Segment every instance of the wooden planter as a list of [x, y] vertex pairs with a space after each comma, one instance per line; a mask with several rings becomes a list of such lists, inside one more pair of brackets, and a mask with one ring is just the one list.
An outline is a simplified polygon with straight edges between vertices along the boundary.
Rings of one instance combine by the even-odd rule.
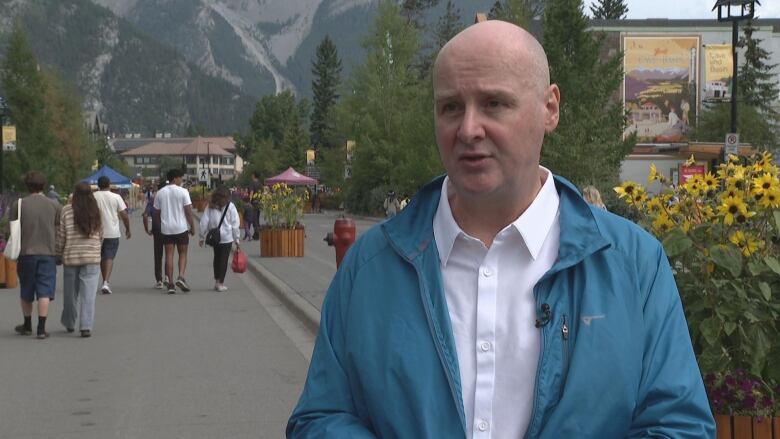
[[1, 253], [0, 253], [0, 287], [4, 287], [6, 282], [5, 256]]
[[303, 257], [304, 253], [304, 243], [305, 233], [304, 229], [262, 229], [260, 233], [261, 253], [261, 257]]
[[780, 418], [762, 418], [746, 416], [715, 415], [717, 434], [717, 439], [780, 439]]

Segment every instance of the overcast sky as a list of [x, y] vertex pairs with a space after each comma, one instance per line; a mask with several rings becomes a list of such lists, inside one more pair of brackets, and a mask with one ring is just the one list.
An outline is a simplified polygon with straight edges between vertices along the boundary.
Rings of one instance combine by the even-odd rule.
[[[628, 7], [628, 19], [662, 18], [677, 19], [700, 19], [717, 18], [717, 11], [711, 11], [717, 0], [625, 0]], [[780, 0], [758, 0], [761, 4], [756, 6], [756, 13], [761, 18], [780, 18]], [[597, 0], [584, 0], [586, 13], [590, 15], [590, 5], [597, 2]]]

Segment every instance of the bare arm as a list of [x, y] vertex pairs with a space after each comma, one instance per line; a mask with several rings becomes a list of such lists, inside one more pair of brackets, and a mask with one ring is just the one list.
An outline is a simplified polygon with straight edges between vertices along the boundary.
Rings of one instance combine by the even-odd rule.
[[195, 232], [195, 229], [193, 220], [192, 205], [190, 205], [192, 204], [184, 206], [186, 219], [189, 227], [189, 231], [190, 235], [194, 236]]
[[129, 217], [126, 210], [123, 210], [119, 212], [119, 216], [121, 219], [125, 227], [126, 233], [126, 239], [130, 239], [131, 237], [130, 225], [129, 221]]

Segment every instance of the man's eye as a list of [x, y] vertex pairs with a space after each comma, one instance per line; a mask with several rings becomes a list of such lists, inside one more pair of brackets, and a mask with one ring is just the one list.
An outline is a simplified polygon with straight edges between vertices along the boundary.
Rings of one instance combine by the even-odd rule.
[[441, 109], [442, 113], [454, 112], [458, 109], [458, 105], [454, 103], [448, 103], [443, 105]]
[[501, 102], [497, 100], [488, 100], [486, 106], [489, 108], [497, 108], [501, 106]]

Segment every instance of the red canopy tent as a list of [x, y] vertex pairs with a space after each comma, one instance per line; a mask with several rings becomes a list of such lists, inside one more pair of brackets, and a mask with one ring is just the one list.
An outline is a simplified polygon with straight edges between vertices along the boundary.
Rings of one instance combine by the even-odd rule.
[[314, 185], [318, 184], [318, 180], [301, 174], [291, 167], [289, 167], [286, 171], [276, 176], [265, 179], [265, 184], [270, 186], [271, 185], [279, 183], [285, 183], [292, 186], [297, 185]]

